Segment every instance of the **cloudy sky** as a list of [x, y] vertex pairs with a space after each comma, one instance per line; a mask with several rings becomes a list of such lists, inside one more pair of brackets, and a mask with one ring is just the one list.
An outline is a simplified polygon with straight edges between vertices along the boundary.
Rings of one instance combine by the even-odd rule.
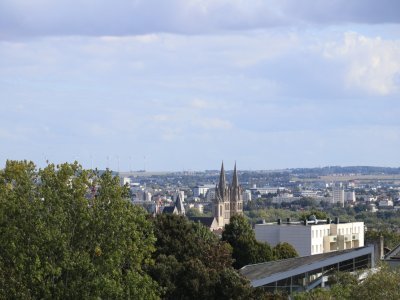
[[134, 0], [0, 0], [0, 161], [3, 166], [6, 159], [28, 159], [43, 167], [46, 160], [56, 163], [77, 160], [87, 167], [109, 168], [124, 170], [193, 170], [218, 169], [222, 159], [230, 169], [236, 159], [239, 169], [269, 169], [334, 165], [365, 165], [400, 166], [400, 1], [392, 0]]

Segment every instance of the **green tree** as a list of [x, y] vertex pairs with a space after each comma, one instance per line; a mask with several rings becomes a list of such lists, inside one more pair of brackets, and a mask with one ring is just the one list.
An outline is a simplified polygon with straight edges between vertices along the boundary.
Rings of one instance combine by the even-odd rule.
[[275, 259], [279, 259], [278, 260], [291, 258], [298, 257], [298, 254], [294, 247], [288, 243], [284, 242], [282, 243], [278, 243], [273, 249], [273, 251]]
[[106, 171], [101, 177], [90, 171], [84, 170], [78, 163], [55, 166], [51, 164], [42, 170], [36, 170], [34, 163], [23, 161], [7, 161], [5, 168], [0, 171], [0, 287], [0, 298], [73, 298], [154, 299], [158, 298], [158, 286], [143, 270], [143, 266], [152, 263], [151, 254], [155, 249], [152, 223], [148, 221], [144, 210], [134, 206], [126, 199], [127, 189], [119, 186], [119, 180]]
[[386, 266], [384, 266], [377, 272], [369, 275], [366, 279], [353, 289], [349, 299], [362, 300], [369, 299], [373, 300], [386, 299], [400, 299], [400, 289], [399, 285], [400, 279], [400, 269], [391, 270]]
[[255, 234], [250, 225], [244, 217], [240, 215], [235, 215], [230, 218], [230, 223], [226, 225], [222, 235], [222, 239], [230, 244], [233, 249], [233, 257], [235, 261], [233, 265], [236, 269], [243, 267], [244, 265], [256, 263], [269, 261], [273, 259], [273, 253], [271, 247], [266, 243], [261, 243], [256, 240]]
[[331, 286], [330, 293], [334, 299], [352, 299], [352, 294], [357, 287], [358, 283], [357, 275], [352, 273], [346, 272], [337, 272], [329, 278], [328, 286], [329, 285]]
[[[294, 299], [297, 300], [331, 300], [336, 298], [333, 298], [331, 292], [328, 290], [320, 288], [318, 288], [310, 291], [299, 293], [294, 295]], [[346, 300], [343, 298], [338, 298], [341, 300]]]
[[313, 210], [307, 211], [305, 212], [300, 215], [300, 220], [305, 221], [303, 220], [307, 220], [311, 217], [310, 216], [314, 215], [317, 218], [315, 219], [322, 220], [327, 219], [328, 215], [326, 212], [315, 209], [311, 209]]
[[217, 237], [201, 224], [191, 222], [182, 216], [170, 215], [158, 215], [154, 220], [157, 241], [154, 256], [156, 263], [148, 268], [149, 273], [163, 289], [163, 298], [170, 299], [251, 299], [254, 291], [250, 286], [247, 280], [237, 273], [232, 267], [232, 249], [228, 243], [220, 241]]

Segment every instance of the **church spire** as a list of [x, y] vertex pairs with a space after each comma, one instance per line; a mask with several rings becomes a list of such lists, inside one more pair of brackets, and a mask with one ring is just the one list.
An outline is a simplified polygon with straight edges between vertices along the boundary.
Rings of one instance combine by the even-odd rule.
[[232, 187], [238, 187], [239, 185], [238, 177], [237, 175], [236, 162], [235, 162], [233, 175], [232, 182]]
[[227, 188], [225, 173], [223, 160], [222, 162], [220, 176], [218, 186], [218, 193], [220, 197], [220, 199], [224, 199], [224, 198], [226, 194], [226, 186]]
[[219, 185], [220, 190], [224, 190], [226, 185], [226, 180], [225, 176], [224, 165], [223, 160], [222, 162], [220, 174]]
[[183, 200], [180, 192], [178, 191], [177, 190], [177, 195], [175, 203], [175, 207], [177, 208], [178, 212], [178, 214], [183, 215], [185, 215], [185, 209], [183, 204]]

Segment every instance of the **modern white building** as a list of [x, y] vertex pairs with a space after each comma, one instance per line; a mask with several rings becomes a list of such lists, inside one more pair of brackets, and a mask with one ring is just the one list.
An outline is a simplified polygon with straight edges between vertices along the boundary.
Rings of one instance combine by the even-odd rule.
[[188, 206], [188, 208], [192, 209], [191, 208], [197, 209], [200, 213], [204, 213], [204, 204], [202, 203], [189, 203]]
[[301, 196], [304, 197], [309, 197], [314, 198], [318, 197], [318, 193], [317, 191], [309, 190], [302, 190], [301, 192]]
[[276, 196], [272, 198], [272, 203], [276, 204], [289, 203], [293, 202], [294, 201], [299, 200], [302, 198], [300, 197], [294, 197], [293, 194], [292, 194], [287, 193], [283, 194]]
[[214, 188], [210, 188], [207, 192], [206, 195], [206, 199], [208, 202], [212, 202], [212, 201], [215, 197], [215, 186]]
[[394, 204], [393, 201], [387, 198], [383, 199], [381, 199], [378, 204], [380, 208], [381, 207], [393, 207]]
[[255, 224], [255, 230], [256, 240], [263, 242], [268, 242], [271, 246], [275, 246], [279, 243], [286, 242], [292, 245], [296, 250], [300, 256], [305, 256], [330, 252], [333, 251], [360, 247], [364, 246], [364, 222], [340, 223], [332, 223], [305, 225], [298, 223], [277, 223], [272, 224]]
[[350, 202], [354, 203], [356, 200], [355, 192], [353, 191], [347, 191], [346, 190], [345, 195], [346, 202]]
[[125, 184], [128, 184], [129, 187], [131, 184], [131, 179], [128, 177], [120, 177], [120, 182], [123, 187]]
[[338, 187], [334, 186], [332, 192], [332, 200], [333, 204], [341, 203], [340, 204], [343, 208], [344, 204], [345, 194], [344, 190], [342, 186]]
[[267, 194], [272, 193], [270, 194], [275, 194], [280, 190], [284, 190], [284, 188], [280, 187], [256, 187], [254, 184], [253, 186], [250, 190], [253, 194], [258, 193], [263, 194]]
[[193, 196], [195, 197], [206, 196], [208, 190], [216, 187], [214, 186], [216, 185], [198, 185], [200, 186], [195, 186], [193, 189]]
[[243, 202], [247, 203], [247, 202], [252, 200], [252, 195], [250, 190], [247, 190], [243, 191]]

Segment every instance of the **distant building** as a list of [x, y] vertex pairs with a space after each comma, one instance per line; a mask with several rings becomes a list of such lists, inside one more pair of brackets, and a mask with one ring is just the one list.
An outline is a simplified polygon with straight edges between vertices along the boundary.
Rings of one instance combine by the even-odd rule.
[[162, 213], [172, 214], [185, 215], [185, 210], [181, 193], [178, 193], [175, 202], [173, 206], [166, 206], [162, 211]]
[[245, 190], [243, 193], [242, 198], [243, 196], [243, 202], [245, 203], [252, 200], [252, 194], [250, 190]]
[[150, 192], [146, 191], [144, 192], [143, 193], [143, 200], [146, 201], [151, 201], [152, 199], [152, 194]]
[[276, 187], [256, 187], [255, 183], [251, 189], [250, 187], [250, 192], [251, 190], [252, 194], [275, 194], [279, 192], [277, 191], [284, 190], [284, 188]]
[[194, 197], [198, 197], [202, 196], [205, 197], [209, 189], [213, 189], [214, 187], [214, 185], [198, 185], [200, 186], [195, 186], [193, 189], [193, 195]]
[[340, 204], [343, 208], [344, 206], [345, 193], [343, 188], [340, 184], [340, 186], [334, 186], [332, 192], [332, 200], [333, 204], [335, 204], [340, 203]]
[[201, 203], [195, 203], [194, 206], [194, 208], [198, 210], [199, 212], [199, 213], [203, 214], [204, 212], [204, 205]]
[[207, 193], [206, 194], [206, 199], [208, 202], [212, 202], [215, 198], [215, 187], [208, 189]]
[[309, 190], [302, 190], [300, 193], [301, 196], [303, 197], [307, 197], [314, 198], [318, 197], [318, 193], [317, 191]]
[[294, 201], [300, 200], [302, 198], [300, 197], [294, 197], [293, 194], [285, 193], [283, 194], [281, 194], [272, 198], [272, 203], [275, 204], [290, 203]]
[[120, 177], [120, 182], [123, 187], [126, 183], [128, 185], [129, 187], [131, 183], [131, 179], [128, 177]]
[[346, 191], [345, 194], [345, 198], [346, 202], [354, 203], [356, 200], [355, 192], [353, 191]]
[[239, 184], [236, 167], [236, 163], [235, 163], [232, 181], [232, 183], [228, 186], [225, 175], [224, 166], [222, 162], [219, 182], [215, 189], [215, 196], [213, 200], [213, 215], [216, 219], [219, 227], [222, 228], [228, 223], [229, 225], [230, 217], [236, 214], [242, 214], [243, 212], [242, 187]]
[[214, 218], [216, 217], [189, 217], [189, 220], [194, 222], [196, 223], [200, 223], [211, 230], [211, 231], [215, 231], [221, 228], [219, 227], [216, 219]]
[[379, 200], [378, 206], [381, 208], [393, 208], [394, 203], [393, 202], [393, 201], [387, 198], [386, 198]]
[[333, 223], [328, 222], [324, 224], [312, 224], [304, 225], [299, 222], [291, 223], [292, 222], [277, 224], [255, 224], [255, 233], [257, 241], [267, 242], [275, 247], [278, 243], [286, 242], [292, 245], [296, 250], [300, 256], [306, 256], [329, 252], [338, 250], [342, 250], [364, 246], [364, 222], [341, 223], [337, 222]]

